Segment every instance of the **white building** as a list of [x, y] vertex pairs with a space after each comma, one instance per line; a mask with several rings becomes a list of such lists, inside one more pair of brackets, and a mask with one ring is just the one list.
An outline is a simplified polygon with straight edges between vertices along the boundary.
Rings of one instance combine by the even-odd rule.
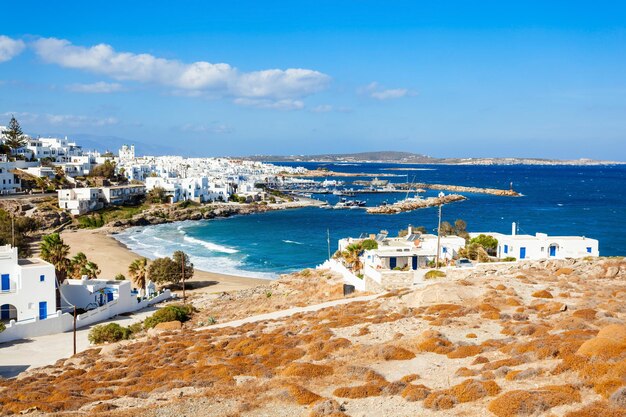
[[20, 179], [12, 172], [14, 169], [27, 165], [22, 161], [8, 161], [6, 154], [0, 154], [0, 194], [11, 194], [17, 192], [21, 190], [21, 186]]
[[56, 312], [55, 271], [53, 265], [37, 258], [23, 259], [18, 259], [18, 250], [10, 245], [0, 246], [0, 318], [5, 322], [12, 320], [19, 321], [45, 319]]
[[58, 190], [58, 203], [60, 208], [68, 211], [73, 215], [80, 215], [92, 211], [98, 210], [104, 207], [104, 203], [100, 198], [100, 188], [74, 188], [72, 189], [64, 189]]
[[119, 149], [118, 154], [120, 162], [122, 162], [131, 161], [135, 159], [135, 147], [136, 146], [132, 145], [129, 146], [125, 144]]
[[579, 258], [587, 256], [599, 257], [599, 244], [598, 240], [589, 238], [582, 236], [550, 236], [544, 233], [537, 233], [534, 235], [520, 235], [516, 233], [516, 226], [514, 222], [511, 235], [493, 232], [479, 233], [471, 233], [470, 236], [475, 237], [481, 234], [491, 236], [498, 240], [497, 257], [501, 259], [509, 257], [515, 258], [519, 260], [559, 259], [570, 258]]
[[137, 303], [137, 294], [132, 291], [131, 286], [131, 282], [126, 280], [120, 281], [100, 279], [67, 279], [61, 286], [61, 291], [65, 300], [78, 308], [86, 310], [91, 310], [102, 306], [113, 301], [117, 301], [116, 305], [120, 312], [125, 312], [132, 311]]
[[[345, 251], [349, 245], [361, 242], [367, 239], [377, 242], [377, 249], [363, 250], [359, 258], [362, 265], [360, 271], [365, 289], [374, 290], [408, 287], [423, 278], [424, 273], [437, 257], [437, 235], [415, 233], [409, 225], [408, 235], [401, 237], [388, 237], [384, 231], [376, 235], [363, 235], [358, 238], [344, 238], [339, 241], [339, 251]], [[457, 236], [442, 236], [440, 240], [439, 260], [445, 262], [457, 257], [459, 250], [464, 247], [466, 243], [464, 238]]]
[[99, 187], [100, 198], [108, 204], [115, 205], [131, 204], [138, 203], [141, 198], [145, 195], [146, 189], [145, 185], [122, 185], [118, 186]]

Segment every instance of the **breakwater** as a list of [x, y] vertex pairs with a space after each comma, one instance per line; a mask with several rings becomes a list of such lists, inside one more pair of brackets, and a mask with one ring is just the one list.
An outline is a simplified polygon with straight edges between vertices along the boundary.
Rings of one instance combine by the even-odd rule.
[[405, 212], [436, 206], [447, 204], [454, 202], [466, 200], [466, 197], [456, 194], [452, 194], [441, 197], [433, 197], [425, 199], [405, 200], [389, 205], [367, 208], [366, 212], [370, 214], [395, 214]]

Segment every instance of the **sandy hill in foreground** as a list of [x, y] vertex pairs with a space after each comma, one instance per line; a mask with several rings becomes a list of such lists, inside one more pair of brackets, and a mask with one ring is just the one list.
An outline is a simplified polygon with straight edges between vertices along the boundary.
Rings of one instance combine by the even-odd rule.
[[192, 327], [204, 325], [210, 316], [218, 322], [340, 298], [340, 280], [326, 272], [304, 271], [257, 289], [225, 295], [203, 295], [193, 301], [201, 310], [183, 330], [152, 333], [130, 343], [94, 348], [55, 365], [30, 371], [16, 380], [3, 380], [0, 398], [1, 414], [21, 413], [66, 415], [149, 416], [482, 416], [626, 416], [626, 262], [622, 259], [537, 262], [494, 267], [486, 271], [468, 271], [458, 278], [447, 278], [424, 288], [392, 292], [370, 301], [360, 301], [238, 326], [195, 331]]

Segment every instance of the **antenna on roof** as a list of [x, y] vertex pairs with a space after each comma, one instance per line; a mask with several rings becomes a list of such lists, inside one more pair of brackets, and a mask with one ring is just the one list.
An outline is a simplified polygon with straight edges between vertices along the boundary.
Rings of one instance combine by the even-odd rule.
[[331, 257], [330, 242], [330, 240], [329, 227], [328, 229], [327, 227], [327, 236], [328, 254], [328, 258], [330, 261]]

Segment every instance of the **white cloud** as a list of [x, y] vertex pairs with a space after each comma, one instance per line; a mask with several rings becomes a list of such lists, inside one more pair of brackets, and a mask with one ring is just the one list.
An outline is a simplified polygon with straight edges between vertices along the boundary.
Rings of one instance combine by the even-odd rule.
[[333, 111], [333, 106], [331, 105], [325, 104], [323, 105], [319, 105], [311, 109], [312, 112], [319, 113], [324, 113]]
[[285, 99], [278, 100], [262, 99], [238, 98], [234, 100], [235, 105], [236, 104], [249, 107], [253, 107], [265, 109], [292, 110], [300, 110], [304, 108], [304, 104], [301, 100]]
[[377, 82], [373, 82], [360, 89], [360, 93], [361, 92], [373, 98], [378, 100], [382, 100], [397, 99], [415, 94], [409, 90], [404, 88], [388, 89], [383, 89]]
[[[110, 45], [100, 44], [90, 47], [75, 46], [66, 40], [51, 38], [42, 38], [32, 43], [36, 52], [45, 62], [105, 75], [117, 80], [128, 80], [161, 85], [175, 89], [178, 94], [185, 92], [190, 95], [226, 96], [238, 99], [257, 99], [271, 103], [263, 106], [280, 108], [285, 105], [285, 100], [295, 102], [304, 97], [325, 89], [330, 81], [330, 77], [320, 72], [308, 69], [273, 69], [251, 72], [242, 72], [226, 63], [212, 63], [201, 61], [188, 64], [177, 60], [159, 58], [149, 54], [138, 54], [115, 51]], [[244, 100], [242, 105], [250, 105]]]
[[21, 53], [25, 47], [25, 43], [21, 40], [16, 40], [0, 34], [0, 62], [4, 62], [9, 60]]
[[118, 83], [96, 82], [97, 83], [85, 84], [73, 84], [66, 86], [69, 91], [81, 93], [109, 93], [123, 91], [123, 86]]
[[185, 132], [206, 133], [223, 134], [230, 133], [234, 130], [230, 126], [224, 123], [213, 122], [208, 125], [200, 124], [194, 124], [190, 123], [182, 125], [179, 129]]
[[6, 112], [0, 115], [6, 117], [15, 116], [23, 126], [24, 123], [41, 123], [49, 125], [73, 127], [88, 126], [96, 126], [100, 127], [105, 126], [115, 125], [119, 123], [117, 119], [113, 117], [100, 118], [87, 116], [67, 114], [42, 114], [26, 112]]

